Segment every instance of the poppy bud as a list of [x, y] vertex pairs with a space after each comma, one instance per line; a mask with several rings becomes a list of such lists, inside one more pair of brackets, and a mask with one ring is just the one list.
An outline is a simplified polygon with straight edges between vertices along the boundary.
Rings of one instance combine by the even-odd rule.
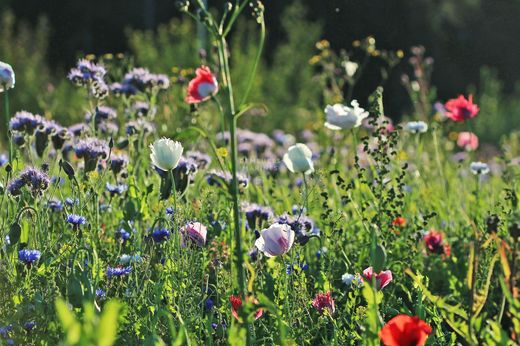
[[490, 233], [496, 232], [500, 223], [500, 219], [499, 218], [496, 214], [491, 214], [493, 215], [489, 215], [486, 219], [487, 232]]
[[515, 240], [519, 238], [520, 236], [520, 224], [517, 222], [513, 222], [509, 227], [509, 232], [510, 234]]

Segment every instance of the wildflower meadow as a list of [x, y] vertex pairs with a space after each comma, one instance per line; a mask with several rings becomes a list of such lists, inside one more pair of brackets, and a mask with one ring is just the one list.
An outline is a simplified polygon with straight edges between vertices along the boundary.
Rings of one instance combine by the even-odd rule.
[[[0, 100], [3, 126], [0, 155], [0, 345], [375, 345], [398, 346], [425, 345], [519, 345], [520, 339], [519, 263], [520, 213], [520, 133], [511, 128], [491, 150], [476, 134], [478, 120], [491, 116], [489, 107], [482, 107], [477, 93], [469, 92], [440, 100], [430, 77], [434, 63], [423, 46], [405, 47], [401, 50], [381, 50], [373, 37], [359, 38], [349, 50], [337, 51], [325, 40], [317, 41], [313, 54], [304, 57], [313, 82], [283, 81], [293, 88], [318, 92], [320, 102], [312, 106], [291, 96], [274, 118], [268, 99], [259, 99], [258, 87], [285, 76], [262, 73], [267, 13], [261, 1], [238, 0], [211, 11], [204, 0], [176, 2], [183, 19], [206, 34], [207, 49], [187, 49], [197, 64], [177, 67], [167, 74], [157, 71], [156, 64], [142, 65], [129, 55], [84, 56], [60, 76], [60, 88], [38, 96], [39, 112], [13, 107], [12, 99], [25, 93], [25, 84], [16, 80], [29, 66], [0, 58]], [[386, 115], [384, 105], [390, 87], [385, 81], [397, 65], [408, 65], [410, 72], [402, 75], [400, 87], [406, 90], [414, 109], [396, 122]], [[248, 44], [248, 54], [238, 54], [232, 36], [247, 18], [253, 22], [254, 42]], [[354, 90], [368, 73], [382, 78], [367, 100], [354, 99]], [[82, 119], [75, 120], [53, 107], [53, 97], [63, 98]], [[273, 99], [285, 90], [274, 90]], [[378, 69], [368, 61], [379, 61]]]

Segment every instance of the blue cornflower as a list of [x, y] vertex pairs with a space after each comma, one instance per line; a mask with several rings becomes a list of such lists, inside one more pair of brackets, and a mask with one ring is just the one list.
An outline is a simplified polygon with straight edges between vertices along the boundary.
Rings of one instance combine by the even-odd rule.
[[125, 267], [118, 266], [120, 267], [107, 267], [106, 271], [106, 275], [108, 278], [117, 277], [122, 277], [127, 275], [131, 273], [132, 269], [133, 268], [131, 266]]
[[173, 207], [167, 207], [166, 210], [166, 214], [169, 215], [173, 215], [174, 211]]
[[0, 167], [4, 166], [9, 160], [7, 155], [5, 154], [0, 154]]
[[24, 249], [19, 251], [19, 260], [24, 263], [28, 265], [31, 265], [39, 260], [41, 256], [41, 252], [37, 250], [32, 250]]
[[102, 289], [101, 288], [97, 288], [95, 292], [96, 297], [102, 300], [104, 300], [106, 297], [106, 292]]
[[107, 182], [106, 185], [106, 191], [110, 193], [112, 195], [119, 195], [126, 191], [128, 187], [124, 184], [119, 184], [113, 185]]
[[69, 216], [68, 214], [66, 221], [76, 227], [80, 227], [78, 226], [83, 225], [86, 223], [86, 218], [82, 216], [75, 214], [70, 214]]
[[79, 201], [78, 199], [66, 198], [65, 200], [65, 204], [70, 207], [72, 207], [74, 205], [79, 205]]
[[151, 236], [154, 242], [158, 242], [159, 243], [165, 241], [169, 239], [171, 234], [169, 230], [165, 229], [156, 229], [158, 230], [154, 230]]
[[104, 213], [106, 212], [110, 212], [112, 210], [112, 206], [109, 204], [102, 203], [104, 204], [100, 204], [99, 207], [100, 212]]
[[116, 231], [116, 236], [120, 238], [123, 241], [125, 241], [129, 239], [130, 237], [130, 233], [123, 229], [118, 229], [120, 230]]
[[10, 332], [11, 332], [13, 328], [12, 324], [10, 324], [6, 326], [0, 326], [0, 336], [4, 337], [2, 338], [6, 338], [8, 337]]
[[47, 206], [50, 210], [54, 212], [58, 212], [63, 210], [63, 204], [60, 200], [56, 199], [52, 199], [47, 202]]
[[212, 309], [214, 307], [214, 303], [212, 299], [208, 298], [205, 302], [205, 307], [206, 311], [208, 311]]
[[29, 322], [25, 322], [23, 328], [28, 331], [31, 331], [36, 326], [36, 322], [34, 321], [27, 321]]
[[119, 264], [124, 265], [128, 264], [131, 262], [141, 262], [142, 258], [139, 254], [134, 255], [130, 255], [124, 254], [120, 256], [119, 260]]

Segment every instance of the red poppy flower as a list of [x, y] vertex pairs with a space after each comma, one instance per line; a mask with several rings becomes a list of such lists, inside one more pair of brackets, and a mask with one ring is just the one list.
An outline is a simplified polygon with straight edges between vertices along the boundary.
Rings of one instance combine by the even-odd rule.
[[383, 271], [379, 273], [375, 274], [373, 272], [373, 268], [371, 267], [367, 267], [363, 272], [363, 276], [362, 274], [363, 279], [369, 282], [373, 281], [372, 280], [372, 276], [375, 275], [377, 289], [381, 289], [385, 287], [393, 280], [392, 273], [390, 270]]
[[190, 81], [188, 87], [188, 95], [186, 99], [189, 104], [194, 104], [199, 103], [208, 99], [213, 95], [218, 92], [218, 85], [217, 81], [215, 77], [207, 66], [202, 66], [196, 70], [196, 74], [195, 78]]
[[[239, 317], [238, 312], [239, 308], [242, 306], [243, 302], [241, 297], [237, 295], [231, 295], [230, 298], [230, 302], [232, 306], [232, 315], [240, 322], [242, 322], [241, 318]], [[259, 319], [263, 314], [263, 309], [258, 309], [255, 313], [255, 320]], [[252, 297], [247, 297], [246, 300], [247, 302], [251, 301], [256, 305], [259, 303], [258, 300]]]
[[320, 313], [322, 313], [327, 310], [330, 315], [334, 314], [335, 310], [335, 305], [334, 301], [331, 296], [331, 292], [326, 292], [328, 293], [317, 293], [315, 297], [312, 302], [312, 306]]
[[404, 217], [398, 216], [392, 221], [392, 225], [401, 227], [406, 225], [406, 219]]
[[451, 249], [449, 245], [444, 242], [444, 237], [443, 233], [435, 230], [431, 230], [423, 237], [425, 245], [427, 252], [434, 254], [441, 254], [449, 257], [451, 253]]
[[478, 105], [473, 104], [472, 96], [471, 94], [467, 100], [462, 94], [456, 99], [452, 99], [445, 103], [446, 112], [446, 116], [451, 119], [457, 122], [462, 122], [466, 120], [470, 119], [476, 116], [479, 110]]
[[385, 346], [420, 346], [424, 345], [428, 336], [432, 332], [432, 328], [424, 321], [417, 317], [413, 317], [402, 314], [391, 319], [382, 329], [378, 335]]

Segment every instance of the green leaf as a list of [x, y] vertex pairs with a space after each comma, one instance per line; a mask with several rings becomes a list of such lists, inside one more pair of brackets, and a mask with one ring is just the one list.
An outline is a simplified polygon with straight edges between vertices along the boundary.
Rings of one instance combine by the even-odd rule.
[[386, 252], [383, 246], [381, 245], [377, 245], [375, 251], [374, 260], [374, 264], [373, 269], [375, 273], [378, 273], [382, 271], [385, 265], [386, 261]]
[[66, 303], [61, 299], [56, 299], [55, 305], [58, 317], [63, 328], [66, 334], [67, 344], [72, 345], [77, 343], [80, 341], [81, 333], [81, 325], [76, 319], [73, 313], [69, 309]]
[[10, 244], [13, 245], [17, 244], [19, 242], [21, 234], [21, 231], [22, 229], [19, 223], [15, 222], [10, 227], [9, 234]]
[[110, 300], [104, 307], [103, 312], [99, 321], [97, 330], [97, 334], [98, 346], [112, 346], [116, 340], [117, 336], [118, 315], [121, 308], [121, 304], [116, 300]]

